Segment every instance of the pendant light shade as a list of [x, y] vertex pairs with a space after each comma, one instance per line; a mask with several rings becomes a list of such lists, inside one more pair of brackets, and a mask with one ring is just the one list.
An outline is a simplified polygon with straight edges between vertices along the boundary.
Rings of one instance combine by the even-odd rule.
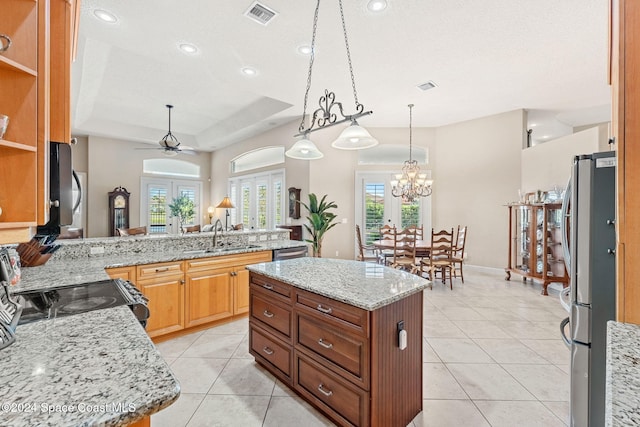
[[378, 141], [370, 135], [366, 129], [358, 125], [358, 123], [354, 120], [351, 125], [344, 129], [336, 141], [332, 142], [332, 147], [345, 150], [356, 150], [369, 148], [378, 145]]
[[319, 151], [315, 144], [305, 135], [303, 138], [295, 142], [295, 144], [288, 150], [285, 153], [286, 156], [295, 159], [306, 160], [310, 160], [319, 159], [323, 157], [323, 153]]

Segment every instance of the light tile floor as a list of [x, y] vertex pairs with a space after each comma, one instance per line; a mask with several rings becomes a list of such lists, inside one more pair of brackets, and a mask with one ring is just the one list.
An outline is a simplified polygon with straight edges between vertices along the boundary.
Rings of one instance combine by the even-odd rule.
[[[423, 377], [423, 410], [409, 426], [464, 427], [551, 427], [568, 425], [569, 399], [569, 352], [559, 337], [559, 323], [566, 314], [558, 302], [557, 292], [545, 297], [540, 295], [541, 286], [523, 281], [516, 275], [511, 282], [504, 281], [504, 272], [467, 268], [465, 283], [455, 279], [453, 291], [441, 284], [435, 284], [433, 290], [425, 290], [424, 306]], [[152, 416], [152, 427], [239, 426], [309, 427], [334, 425], [258, 365], [248, 353], [248, 320], [244, 319], [158, 344], [158, 348], [181, 383], [181, 396], [172, 406]]]

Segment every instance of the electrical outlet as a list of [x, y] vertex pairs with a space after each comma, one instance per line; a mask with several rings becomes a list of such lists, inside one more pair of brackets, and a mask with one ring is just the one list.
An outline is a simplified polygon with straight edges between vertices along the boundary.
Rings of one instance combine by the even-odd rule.
[[93, 255], [100, 254], [104, 254], [105, 250], [104, 251], [104, 246], [98, 246], [94, 247], [91, 247], [90, 250], [90, 254]]
[[339, 251], [336, 251], [335, 256], [338, 257], [339, 257]]

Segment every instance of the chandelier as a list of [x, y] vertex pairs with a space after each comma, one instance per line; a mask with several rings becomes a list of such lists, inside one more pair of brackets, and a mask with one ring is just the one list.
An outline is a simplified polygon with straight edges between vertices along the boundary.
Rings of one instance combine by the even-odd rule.
[[417, 161], [412, 159], [412, 109], [415, 104], [409, 104], [410, 115], [409, 130], [409, 159], [404, 162], [401, 174], [396, 174], [395, 179], [391, 180], [391, 192], [394, 197], [401, 197], [403, 202], [412, 202], [420, 197], [425, 197], [432, 194], [432, 188], [433, 180], [427, 179], [426, 173], [421, 173]]
[[319, 108], [314, 111], [311, 117], [309, 126], [305, 127], [305, 120], [309, 91], [311, 86], [313, 66], [315, 58], [315, 43], [320, 0], [317, 0], [314, 16], [310, 57], [302, 118], [296, 137], [302, 136], [290, 149], [286, 151], [285, 155], [291, 158], [309, 160], [322, 158], [323, 154], [309, 138], [309, 133], [347, 122], [351, 123], [332, 144], [332, 147], [347, 150], [353, 150], [369, 148], [378, 144], [377, 140], [371, 136], [367, 130], [358, 124], [357, 119], [372, 113], [372, 111], [365, 111], [364, 107], [358, 100], [349, 46], [343, 9], [342, 0], [339, 0], [340, 13], [351, 80], [355, 104], [355, 112], [351, 114], [345, 114], [341, 102], [336, 101], [335, 93], [325, 90], [324, 94], [319, 99]]

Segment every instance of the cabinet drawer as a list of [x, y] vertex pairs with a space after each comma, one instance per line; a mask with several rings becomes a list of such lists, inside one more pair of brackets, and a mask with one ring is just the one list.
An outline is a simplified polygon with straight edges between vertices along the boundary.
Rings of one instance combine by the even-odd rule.
[[150, 278], [168, 275], [179, 274], [183, 274], [183, 261], [177, 262], [172, 262], [143, 265], [137, 267], [137, 280], [143, 280], [147, 278]]
[[339, 327], [350, 327], [355, 331], [365, 336], [368, 336], [368, 311], [312, 293], [300, 290], [296, 290], [296, 302], [297, 304], [310, 309], [314, 312], [320, 315], [327, 321], [334, 324]]
[[363, 426], [368, 425], [368, 411], [369, 393], [348, 382], [318, 363], [296, 351], [296, 388], [300, 393], [311, 397], [311, 401], [319, 406], [330, 416], [343, 425]]
[[278, 343], [276, 339], [269, 336], [269, 334], [251, 325], [250, 330], [250, 353], [255, 356], [263, 358], [278, 369], [289, 378], [291, 377], [292, 355], [292, 349]]
[[291, 337], [291, 327], [292, 313], [290, 309], [284, 308], [270, 301], [268, 297], [263, 298], [263, 297], [252, 292], [251, 297], [251, 317], [275, 329], [289, 338]]
[[360, 336], [341, 332], [314, 318], [298, 314], [296, 315], [297, 323], [297, 343], [332, 362], [345, 371], [340, 373], [346, 376], [350, 376], [364, 388], [368, 388], [367, 362], [368, 358], [368, 340]]
[[250, 283], [261, 289], [286, 298], [291, 300], [292, 290], [292, 286], [273, 280], [263, 276], [251, 273], [250, 278]]

